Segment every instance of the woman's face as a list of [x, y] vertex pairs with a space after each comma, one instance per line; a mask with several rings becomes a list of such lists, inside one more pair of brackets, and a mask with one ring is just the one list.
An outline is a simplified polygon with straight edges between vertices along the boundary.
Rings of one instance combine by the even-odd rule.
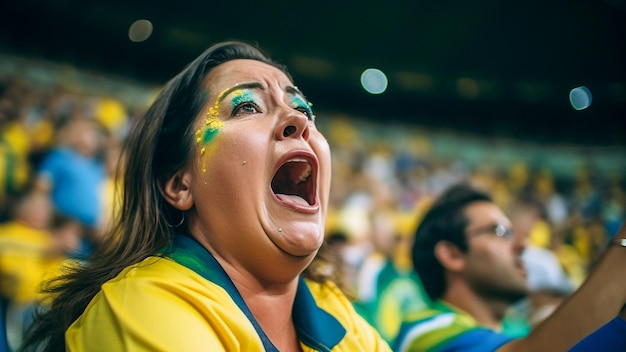
[[210, 249], [223, 262], [277, 278], [285, 271], [301, 270], [310, 262], [322, 243], [330, 184], [330, 151], [326, 139], [316, 128], [309, 103], [283, 72], [267, 64], [253, 60], [233, 60], [218, 66], [210, 72], [205, 81], [207, 100], [195, 123], [196, 150], [191, 175], [190, 192], [193, 198], [193, 205], [188, 213], [190, 229], [194, 237]]

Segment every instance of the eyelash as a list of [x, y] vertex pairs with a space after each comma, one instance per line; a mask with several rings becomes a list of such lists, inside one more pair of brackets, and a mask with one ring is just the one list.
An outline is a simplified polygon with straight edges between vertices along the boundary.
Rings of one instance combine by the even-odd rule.
[[[261, 111], [261, 110], [257, 105], [252, 102], [242, 102], [233, 109], [232, 117], [233, 116], [237, 116], [241, 114], [246, 115], [250, 115]], [[254, 108], [257, 112], [242, 112], [242, 109], [246, 107], [250, 107]]]
[[295, 109], [301, 112], [307, 116], [308, 120], [313, 120], [313, 114], [311, 109], [307, 107], [299, 106], [295, 108]]
[[[234, 117], [240, 115], [250, 115], [256, 113], [261, 112], [261, 110], [255, 103], [251, 102], [242, 102], [233, 109], [232, 116]], [[299, 106], [294, 108], [296, 110], [304, 114], [310, 121], [314, 120], [314, 115], [309, 107]], [[257, 112], [242, 112], [242, 108], [250, 107], [254, 108]]]

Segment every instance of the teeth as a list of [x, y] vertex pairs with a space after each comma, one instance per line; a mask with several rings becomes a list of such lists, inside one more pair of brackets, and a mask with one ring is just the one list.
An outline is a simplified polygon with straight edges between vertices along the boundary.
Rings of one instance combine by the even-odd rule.
[[299, 178], [299, 180], [295, 183], [298, 184], [299, 184], [307, 180], [310, 175], [311, 175], [311, 171], [312, 169], [310, 164], [307, 164], [307, 167], [303, 171]]

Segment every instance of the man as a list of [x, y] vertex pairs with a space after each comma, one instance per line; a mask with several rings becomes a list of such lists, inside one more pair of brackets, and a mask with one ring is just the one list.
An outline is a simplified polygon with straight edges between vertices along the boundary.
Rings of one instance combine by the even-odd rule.
[[[426, 292], [433, 301], [431, 309], [415, 313], [404, 325], [396, 342], [396, 351], [565, 351], [605, 323], [607, 327], [599, 330], [611, 332], [609, 340], [604, 333], [602, 342], [610, 340], [618, 344], [626, 344], [624, 337], [611, 331], [626, 331], [625, 310], [622, 310], [622, 318], [616, 318], [607, 324], [617, 313], [626, 300], [626, 281], [621, 279], [616, 283], [615, 277], [622, 275], [626, 262], [626, 248], [609, 248], [584, 286], [562, 304], [556, 312], [524, 339], [514, 339], [501, 333], [501, 323], [508, 306], [529, 294], [525, 271], [521, 257], [525, 247], [525, 237], [513, 233], [510, 220], [492, 200], [489, 195], [466, 184], [461, 184], [452, 187], [442, 194], [422, 220], [416, 232], [412, 255], [414, 268], [421, 279]], [[623, 228], [611, 247], [622, 247], [626, 232]]]

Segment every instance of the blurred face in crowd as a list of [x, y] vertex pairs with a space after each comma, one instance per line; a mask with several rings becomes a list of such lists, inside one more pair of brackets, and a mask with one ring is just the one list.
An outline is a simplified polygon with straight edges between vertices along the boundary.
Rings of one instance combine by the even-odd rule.
[[[258, 61], [241, 59], [226, 62], [213, 69], [206, 78], [207, 101], [195, 124], [196, 150], [193, 165], [185, 174], [184, 179], [189, 188], [190, 199], [189, 224], [192, 235], [211, 250], [219, 260], [247, 270], [255, 276], [278, 281], [286, 270], [301, 271], [313, 258], [324, 240], [324, 228], [330, 185], [330, 153], [327, 141], [315, 126], [310, 104], [284, 73], [277, 68]], [[293, 272], [283, 278], [293, 277]]]
[[468, 220], [468, 224], [465, 231], [468, 244], [468, 250], [466, 257], [465, 277], [469, 284], [479, 296], [489, 299], [505, 300], [509, 302], [514, 302], [528, 294], [528, 288], [526, 280], [526, 274], [521, 257], [523, 251], [525, 247], [525, 237], [512, 233], [510, 221], [496, 205], [490, 202], [481, 201], [469, 204], [464, 211]]
[[53, 209], [51, 201], [46, 193], [36, 192], [26, 196], [20, 201], [16, 207], [15, 214], [16, 219], [32, 228], [43, 230], [47, 230], [51, 222], [53, 213]]
[[395, 253], [396, 245], [398, 237], [396, 231], [395, 224], [390, 214], [382, 212], [380, 213], [372, 214], [371, 223], [371, 229], [372, 241], [377, 250], [389, 257], [393, 257]]
[[79, 118], [73, 121], [72, 121], [70, 126], [68, 126], [65, 136], [74, 149], [84, 156], [91, 157], [96, 155], [100, 151], [102, 139], [101, 133], [96, 123], [85, 118]]

